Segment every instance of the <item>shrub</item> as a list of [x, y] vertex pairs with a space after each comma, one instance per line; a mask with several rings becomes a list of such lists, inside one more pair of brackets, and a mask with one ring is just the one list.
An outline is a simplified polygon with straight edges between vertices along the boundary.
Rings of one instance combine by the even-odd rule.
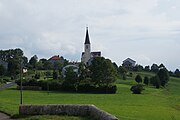
[[40, 73], [36, 73], [34, 77], [36, 79], [40, 79]]
[[[86, 83], [80, 84], [76, 86], [75, 86], [64, 81], [63, 83], [59, 81], [55, 80], [49, 81], [42, 80], [38, 81], [35, 79], [26, 80], [28, 79], [22, 81], [23, 86], [38, 86], [42, 88], [42, 90], [46, 90], [57, 91], [76, 92], [83, 93], [101, 93], [112, 94], [116, 93], [117, 90], [117, 86], [115, 85], [105, 86], [105, 85], [103, 86], [99, 86], [99, 87], [89, 84]], [[20, 80], [17, 80], [16, 82], [20, 87]]]
[[149, 79], [146, 75], [146, 77], [144, 77], [144, 83], [145, 85], [149, 85]]
[[159, 76], [155, 76], [151, 78], [150, 79], [150, 83], [157, 88], [160, 88], [161, 83], [160, 82]]
[[50, 71], [46, 71], [45, 74], [46, 77], [48, 78], [52, 77], [52, 73]]
[[139, 84], [137, 85], [132, 86], [130, 90], [134, 93], [132, 94], [141, 94], [142, 90], [144, 90], [143, 85]]
[[135, 79], [135, 80], [137, 83], [141, 83], [142, 81], [142, 77], [139, 75], [137, 75]]
[[126, 80], [126, 74], [123, 74], [122, 76], [123, 80]]
[[158, 73], [157, 74], [158, 78], [159, 77], [160, 82], [163, 87], [165, 87], [166, 83], [167, 84], [169, 80], [169, 74], [167, 70], [165, 69], [160, 69]]

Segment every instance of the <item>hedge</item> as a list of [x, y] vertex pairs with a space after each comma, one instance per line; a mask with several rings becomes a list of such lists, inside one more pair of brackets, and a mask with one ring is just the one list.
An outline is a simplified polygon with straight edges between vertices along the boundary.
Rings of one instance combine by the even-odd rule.
[[[48, 81], [42, 80], [38, 81], [35, 79], [31, 79], [29, 80], [23, 80], [22, 85], [25, 86], [38, 86], [42, 88], [42, 90], [59, 91], [71, 92], [84, 93], [99, 93], [112, 94], [116, 93], [117, 89], [117, 86], [116, 85], [106, 86], [96, 86], [89, 84], [78, 84], [74, 85], [68, 84], [65, 82], [61, 82], [57, 80]], [[16, 82], [20, 87], [20, 80], [19, 80], [17, 81]]]

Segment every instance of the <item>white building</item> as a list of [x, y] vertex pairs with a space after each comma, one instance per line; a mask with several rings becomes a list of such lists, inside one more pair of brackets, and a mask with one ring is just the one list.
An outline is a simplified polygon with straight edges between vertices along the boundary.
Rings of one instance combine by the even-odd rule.
[[91, 52], [91, 45], [89, 37], [88, 28], [87, 26], [86, 33], [86, 34], [84, 46], [84, 52], [82, 52], [81, 61], [82, 62], [86, 65], [90, 65], [92, 60], [93, 60], [94, 57], [101, 57], [101, 52], [97, 51], [99, 52]]

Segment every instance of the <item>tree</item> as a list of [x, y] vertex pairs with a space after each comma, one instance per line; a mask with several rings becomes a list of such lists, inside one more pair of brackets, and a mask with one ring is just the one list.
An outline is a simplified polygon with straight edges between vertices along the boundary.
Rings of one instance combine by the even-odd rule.
[[144, 78], [144, 84], [149, 85], [149, 79], [146, 75]]
[[68, 67], [70, 68], [66, 68], [65, 76], [65, 80], [63, 84], [67, 86], [67, 87], [71, 87], [72, 85], [77, 91], [78, 83], [78, 75], [77, 74], [72, 67]]
[[23, 65], [23, 66], [27, 66], [28, 62], [28, 58], [24, 56], [22, 57]]
[[151, 67], [151, 71], [157, 73], [159, 70], [159, 68], [157, 64], [153, 64]]
[[20, 69], [20, 61], [17, 60], [19, 59], [13, 59], [13, 58], [9, 60], [8, 65], [8, 72], [10, 76], [14, 76], [15, 77], [18, 73], [19, 75]]
[[19, 48], [15, 49], [3, 50], [0, 50], [0, 59], [6, 62], [7, 62], [11, 59], [15, 59], [13, 58], [17, 59], [22, 58], [23, 54], [23, 51], [20, 49]]
[[142, 81], [142, 77], [139, 75], [137, 75], [135, 79], [135, 80], [137, 83], [141, 83]]
[[127, 69], [123, 66], [119, 66], [118, 71], [118, 72], [124, 81], [125, 80], [126, 80]]
[[119, 66], [118, 71], [120, 74], [126, 74], [127, 73], [127, 69], [123, 66]]
[[141, 65], [137, 65], [132, 69], [135, 71], [142, 71], [143, 70], [143, 66]]
[[6, 71], [6, 70], [3, 65], [0, 65], [0, 76], [1, 76], [5, 75]]
[[93, 59], [92, 62], [92, 63], [89, 68], [90, 68], [92, 81], [94, 84], [95, 85], [101, 86], [105, 85], [108, 86], [113, 83], [115, 82], [116, 76], [116, 71], [111, 61], [112, 60], [106, 59], [103, 57], [97, 57]]
[[162, 63], [159, 65], [159, 69], [166, 69], [166, 68]]
[[159, 78], [160, 77], [156, 75], [156, 76], [150, 78], [150, 83], [157, 88], [160, 88], [161, 83]]
[[43, 67], [45, 70], [52, 70], [53, 68], [53, 64], [51, 62], [47, 61], [45, 61]]
[[164, 87], [168, 82], [169, 80], [169, 74], [167, 70], [165, 69], [160, 69], [158, 73], [157, 74], [158, 78], [159, 77], [161, 85]]
[[63, 63], [59, 62], [54, 62], [54, 70], [62, 70], [63, 66]]
[[145, 66], [144, 70], [148, 72], [150, 71], [150, 66]]
[[176, 69], [174, 73], [175, 75], [175, 77], [180, 77], [180, 73], [179, 69]]
[[43, 62], [42, 61], [38, 61], [36, 64], [36, 68], [39, 70], [43, 70], [44, 69], [43, 66]]
[[114, 62], [112, 63], [116, 71], [116, 73], [118, 73], [118, 69], [119, 69], [116, 63]]
[[35, 54], [32, 58], [31, 56], [31, 60], [30, 58], [29, 63], [32, 67], [33, 68], [35, 69], [36, 67], [36, 63], [38, 62], [38, 58]]

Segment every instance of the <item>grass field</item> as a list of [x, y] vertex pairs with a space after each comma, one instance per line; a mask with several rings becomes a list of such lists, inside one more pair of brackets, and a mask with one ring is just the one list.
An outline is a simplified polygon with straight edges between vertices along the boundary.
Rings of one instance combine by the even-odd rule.
[[[142, 94], [138, 95], [132, 94], [129, 90], [132, 84], [136, 83], [132, 80], [127, 80], [123, 81], [123, 80], [118, 81], [118, 90], [116, 94], [86, 94], [68, 93], [56, 92], [50, 91], [52, 92], [40, 91], [23, 91], [24, 104], [93, 104], [102, 109], [116, 116], [121, 120], [180, 120], [180, 79], [176, 78], [171, 78], [168, 85], [166, 89], [157, 89], [150, 87], [146, 87]], [[12, 115], [18, 114], [19, 96], [19, 91], [12, 88], [10, 89], [0, 91], [0, 110], [8, 113]], [[66, 116], [58, 117], [60, 116], [53, 116], [53, 118], [51, 116], [39, 117], [35, 116], [27, 119], [38, 119], [36, 118], [42, 119], [46, 118], [46, 119], [61, 119], [88, 120], [88, 118], [76, 117], [71, 118]]]

